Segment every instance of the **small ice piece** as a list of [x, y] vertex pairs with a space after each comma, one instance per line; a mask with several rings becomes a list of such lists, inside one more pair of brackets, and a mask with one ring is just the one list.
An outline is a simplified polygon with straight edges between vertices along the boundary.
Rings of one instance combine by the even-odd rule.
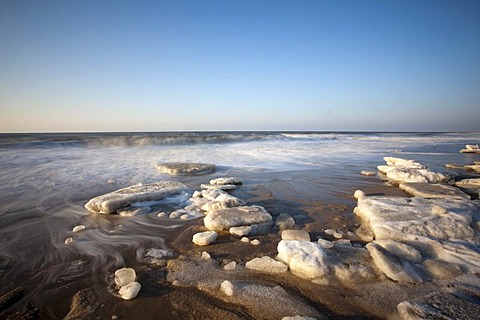
[[243, 237], [239, 240], [242, 242], [249, 243], [250, 242], [249, 238], [245, 237]]
[[362, 198], [366, 196], [365, 192], [364, 192], [361, 190], [356, 190], [354, 193], [354, 197], [357, 199]]
[[196, 244], [197, 245], [203, 246], [208, 245], [212, 243], [217, 239], [218, 235], [218, 233], [214, 231], [206, 231], [204, 232], [198, 233], [193, 235], [192, 242]]
[[318, 240], [318, 244], [322, 247], [326, 249], [334, 248], [332, 247], [334, 246], [333, 242], [320, 238]]
[[312, 279], [321, 278], [328, 273], [328, 267], [326, 261], [327, 258], [324, 250], [320, 245], [311, 242], [291, 240], [281, 240], [277, 246], [278, 254], [277, 259], [285, 263], [289, 266], [292, 273], [304, 279]]
[[335, 238], [340, 239], [343, 237], [343, 234], [339, 232], [334, 232], [333, 235]]
[[326, 229], [324, 230], [325, 234], [330, 235], [332, 235], [333, 236], [336, 231], [333, 229]]
[[141, 287], [140, 283], [136, 282], [130, 282], [130, 283], [120, 288], [119, 293], [124, 300], [130, 300], [135, 298], [138, 294], [141, 288]]
[[242, 226], [238, 227], [231, 227], [229, 230], [229, 234], [241, 237], [248, 235], [252, 230], [252, 227], [250, 226]]
[[83, 225], [77, 225], [79, 226], [75, 226], [72, 231], [72, 232], [76, 232], [74, 233], [84, 230], [86, 227]]
[[196, 191], [192, 194], [192, 198], [195, 198], [202, 197], [202, 192], [200, 191]]
[[374, 171], [362, 170], [361, 173], [361, 175], [370, 176], [375, 176], [376, 174], [376, 172]]
[[65, 244], [67, 245], [73, 242], [73, 238], [71, 237], [69, 237], [65, 239]]
[[225, 271], [226, 270], [234, 270], [236, 267], [236, 262], [234, 261], [232, 261], [228, 263], [224, 266]]
[[236, 177], [231, 177], [227, 178], [219, 178], [211, 180], [210, 181], [210, 185], [239, 185], [243, 184], [242, 180], [240, 178]]
[[243, 206], [231, 208], [209, 211], [204, 220], [204, 224], [207, 229], [216, 231], [227, 230], [233, 227], [264, 223], [272, 221], [272, 217], [262, 206]]
[[257, 239], [253, 239], [251, 242], [252, 245], [259, 245], [262, 243]]
[[284, 263], [267, 256], [260, 258], [255, 258], [245, 263], [245, 267], [249, 269], [258, 271], [266, 273], [277, 274], [286, 272], [288, 268]]
[[281, 234], [281, 239], [284, 240], [295, 240], [306, 241], [310, 241], [310, 236], [307, 231], [301, 230], [283, 230]]
[[189, 219], [189, 215], [187, 214], [182, 214], [184, 215], [180, 216], [180, 219], [183, 220], [188, 220]]
[[183, 209], [179, 209], [177, 210], [176, 210], [170, 213], [169, 218], [172, 219], [177, 219], [182, 217], [180, 216], [187, 214], [188, 217], [188, 212]]
[[115, 271], [115, 282], [118, 286], [123, 287], [136, 280], [136, 274], [134, 269], [130, 268], [122, 268]]
[[220, 289], [225, 295], [229, 296], [233, 296], [234, 294], [235, 289], [233, 285], [230, 281], [226, 280], [221, 283]]
[[207, 260], [211, 258], [211, 256], [208, 252], [204, 251], [203, 251], [201, 255], [201, 258]]
[[167, 214], [166, 213], [162, 211], [163, 212], [159, 212], [157, 215], [157, 217], [163, 218], [167, 216]]
[[295, 221], [289, 214], [285, 213], [281, 213], [278, 217], [276, 221], [276, 225], [278, 228], [278, 229], [284, 231], [282, 230], [292, 229], [295, 225]]

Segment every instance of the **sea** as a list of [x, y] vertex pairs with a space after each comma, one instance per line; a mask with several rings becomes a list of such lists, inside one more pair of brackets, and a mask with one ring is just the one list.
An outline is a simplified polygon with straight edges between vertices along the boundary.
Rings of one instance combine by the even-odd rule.
[[[243, 179], [245, 186], [262, 186], [271, 196], [271, 201], [284, 204], [280, 209], [285, 211], [294, 210], [295, 203], [318, 201], [354, 205], [353, 193], [356, 189], [384, 183], [379, 177], [366, 177], [359, 174], [363, 170], [375, 170], [385, 156], [413, 159], [436, 171], [447, 171], [445, 163], [470, 164], [480, 159], [479, 155], [459, 153], [466, 144], [480, 144], [480, 132], [454, 133], [348, 132], [136, 132], [132, 133], [66, 133], [0, 134], [0, 295], [20, 286], [24, 291], [19, 303], [25, 305], [33, 300], [38, 308], [45, 308], [50, 297], [65, 296], [64, 308], [68, 308], [71, 294], [83, 286], [102, 286], [115, 269], [132, 263], [147, 247], [169, 248], [169, 242], [186, 227], [202, 222], [162, 218], [149, 214], [130, 217], [93, 214], [84, 209], [84, 204], [93, 197], [135, 184], [171, 180], [183, 182], [193, 191], [214, 177], [237, 176]], [[169, 176], [156, 171], [155, 164], [171, 162], [214, 163], [217, 167], [216, 172], [205, 176]], [[80, 233], [73, 234], [72, 227], [82, 224], [87, 228]], [[64, 244], [68, 237], [75, 237], [75, 242], [70, 245]], [[59, 317], [59, 310], [51, 312], [52, 317]]]

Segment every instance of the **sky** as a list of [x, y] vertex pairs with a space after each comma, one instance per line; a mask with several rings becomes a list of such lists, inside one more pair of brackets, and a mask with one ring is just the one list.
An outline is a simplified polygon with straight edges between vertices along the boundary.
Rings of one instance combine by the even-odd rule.
[[480, 0], [351, 0], [298, 0], [286, 1], [248, 0], [138, 1], [0, 0], [0, 132], [153, 131], [241, 130], [396, 131], [480, 131]]

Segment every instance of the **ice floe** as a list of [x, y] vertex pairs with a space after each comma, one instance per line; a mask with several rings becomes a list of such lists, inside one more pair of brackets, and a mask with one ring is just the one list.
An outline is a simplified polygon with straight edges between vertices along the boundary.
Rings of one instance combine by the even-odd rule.
[[245, 226], [269, 222], [272, 220], [272, 216], [261, 206], [242, 206], [238, 207], [215, 210], [208, 212], [204, 220], [205, 227], [210, 230], [220, 231], [227, 230], [232, 227]]
[[378, 165], [378, 170], [386, 175], [388, 179], [398, 183], [403, 182], [413, 182], [436, 183], [446, 182], [451, 178], [443, 173], [434, 172], [419, 163], [418, 163], [413, 160], [389, 157], [384, 157], [384, 159], [387, 163], [387, 165]]
[[164, 163], [154, 166], [157, 170], [163, 173], [171, 175], [198, 175], [211, 173], [215, 171], [216, 167], [214, 164], [200, 163]]
[[85, 204], [85, 208], [92, 212], [107, 214], [116, 212], [135, 203], [139, 202], [158, 201], [171, 196], [180, 194], [189, 190], [185, 185], [179, 182], [171, 181], [164, 181], [155, 183], [142, 185], [135, 185], [93, 198], [89, 202]]

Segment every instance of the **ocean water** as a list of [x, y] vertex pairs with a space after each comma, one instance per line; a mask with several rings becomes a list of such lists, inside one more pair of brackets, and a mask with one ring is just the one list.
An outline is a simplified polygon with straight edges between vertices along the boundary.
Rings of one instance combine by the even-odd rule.
[[[460, 154], [459, 150], [467, 144], [479, 144], [480, 133], [390, 133], [314, 132], [175, 132], [171, 133], [82, 133], [60, 134], [0, 134], [0, 285], [2, 293], [19, 286], [27, 288], [27, 298], [51, 290], [59, 291], [80, 280], [93, 284], [105, 283], [109, 272], [128, 263], [147, 248], [169, 248], [169, 240], [193, 222], [162, 219], [150, 215], [130, 217], [96, 215], [88, 213], [82, 206], [92, 197], [137, 183], [148, 183], [164, 180], [180, 180], [193, 189], [215, 177], [235, 175], [240, 177], [248, 184], [266, 186], [279, 201], [300, 199], [304, 200], [341, 201], [358, 186], [376, 182], [359, 175], [360, 170], [374, 170], [384, 156], [394, 156], [417, 160], [434, 170], [445, 171], [444, 163], [468, 164], [478, 160], [478, 155]], [[164, 162], [203, 162], [217, 164], [218, 171], [212, 175], [192, 177], [169, 177], [156, 171], [154, 165]], [[77, 224], [86, 224], [87, 229], [75, 235], [70, 231]], [[74, 245], [64, 245], [65, 238], [75, 236]]]

